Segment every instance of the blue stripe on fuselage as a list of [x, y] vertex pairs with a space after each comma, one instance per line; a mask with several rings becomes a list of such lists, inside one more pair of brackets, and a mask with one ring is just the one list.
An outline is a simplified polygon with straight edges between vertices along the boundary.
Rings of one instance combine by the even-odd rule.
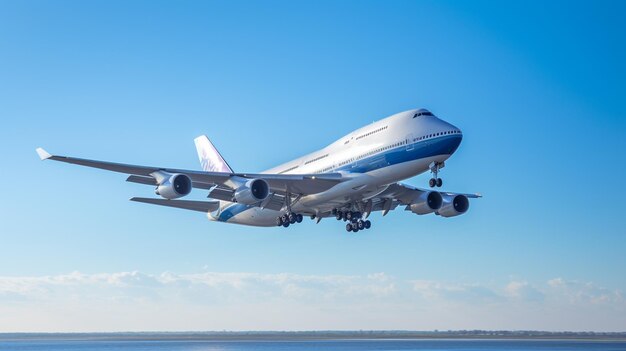
[[229, 220], [229, 219], [246, 210], [252, 206], [244, 205], [246, 204], [233, 203], [222, 210], [222, 211], [217, 219], [218, 221], [225, 222]]
[[356, 161], [333, 170], [334, 171], [345, 171], [353, 173], [363, 173], [393, 165], [429, 157], [441, 155], [450, 155], [457, 149], [462, 139], [462, 135], [458, 134], [453, 134], [420, 141], [408, 145], [404, 144], [395, 148], [376, 154], [367, 157]]

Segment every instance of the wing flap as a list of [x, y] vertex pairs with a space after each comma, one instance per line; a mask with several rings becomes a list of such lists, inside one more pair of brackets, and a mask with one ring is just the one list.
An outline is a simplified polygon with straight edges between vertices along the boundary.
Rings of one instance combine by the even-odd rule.
[[[134, 175], [130, 175], [126, 180], [126, 181], [140, 184], [156, 186], [158, 185], [156, 179], [153, 177], [149, 177]], [[198, 182], [193, 182], [192, 180], [192, 187], [194, 188], [205, 189], [209, 189], [213, 188], [216, 184], [210, 184]]]

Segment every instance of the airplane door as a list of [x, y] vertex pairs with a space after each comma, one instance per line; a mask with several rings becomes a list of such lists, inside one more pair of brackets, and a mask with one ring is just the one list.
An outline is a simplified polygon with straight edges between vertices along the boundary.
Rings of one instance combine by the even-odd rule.
[[406, 151], [412, 151], [414, 148], [413, 137], [414, 139], [413, 134], [408, 134], [406, 137]]

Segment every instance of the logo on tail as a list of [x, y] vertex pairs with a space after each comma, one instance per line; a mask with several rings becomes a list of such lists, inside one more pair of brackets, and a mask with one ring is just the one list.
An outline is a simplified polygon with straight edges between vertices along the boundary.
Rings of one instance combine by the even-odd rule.
[[194, 139], [198, 155], [202, 170], [209, 172], [213, 172], [234, 173], [233, 171], [214, 146], [206, 136], [202, 135]]

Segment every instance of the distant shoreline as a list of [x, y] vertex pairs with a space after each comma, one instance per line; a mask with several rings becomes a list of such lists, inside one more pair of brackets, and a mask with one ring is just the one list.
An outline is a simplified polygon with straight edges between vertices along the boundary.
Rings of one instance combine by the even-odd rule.
[[109, 332], [83, 333], [0, 333], [0, 341], [42, 340], [77, 341], [196, 341], [310, 341], [333, 340], [433, 340], [437, 339], [480, 340], [567, 340], [590, 341], [626, 341], [626, 332], [556, 332], [534, 331], [490, 331], [478, 330], [466, 331], [461, 331], [283, 331], [211, 332]]

